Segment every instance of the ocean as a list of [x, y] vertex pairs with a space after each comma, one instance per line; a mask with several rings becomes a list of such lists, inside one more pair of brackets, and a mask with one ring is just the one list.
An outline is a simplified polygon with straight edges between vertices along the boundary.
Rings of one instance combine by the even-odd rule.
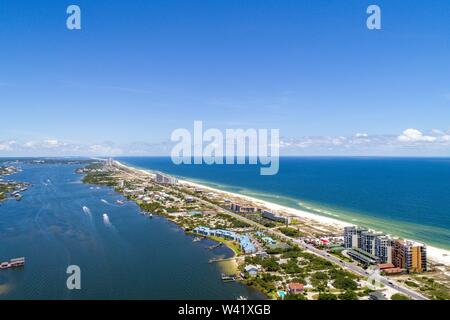
[[[225, 247], [207, 250], [214, 243], [208, 240], [193, 243], [193, 237], [185, 234], [179, 227], [164, 218], [155, 216], [151, 219], [141, 214], [138, 206], [133, 202], [127, 202], [123, 205], [116, 204], [116, 200], [125, 199], [108, 187], [97, 188], [80, 182], [82, 176], [73, 172], [80, 165], [46, 164], [18, 164], [24, 171], [6, 178], [33, 183], [28, 191], [24, 192], [22, 201], [9, 200], [0, 204], [0, 262], [19, 257], [26, 257], [26, 264], [23, 268], [0, 270], [0, 299], [178, 299], [182, 300], [201, 299], [237, 299], [240, 295], [253, 299], [264, 299], [262, 294], [240, 283], [224, 283], [221, 279], [220, 265], [208, 263], [210, 259], [228, 257], [233, 252]], [[78, 265], [81, 270], [81, 290], [68, 290], [66, 284], [68, 276], [66, 270], [69, 265]]]
[[419, 240], [439, 248], [450, 249], [450, 158], [390, 158], [368, 157], [281, 157], [279, 174], [272, 176], [260, 176], [258, 165], [174, 165], [169, 157], [120, 157], [116, 159], [134, 167], [165, 172], [172, 175], [220, 189], [254, 197], [260, 199], [365, 226], [409, 239]]

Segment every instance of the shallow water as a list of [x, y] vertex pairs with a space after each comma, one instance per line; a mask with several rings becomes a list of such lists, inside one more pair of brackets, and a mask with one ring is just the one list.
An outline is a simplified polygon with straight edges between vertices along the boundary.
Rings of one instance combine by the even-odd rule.
[[[17, 269], [0, 270], [0, 299], [217, 299], [235, 299], [242, 295], [251, 298], [264, 298], [260, 293], [239, 283], [223, 283], [220, 278], [221, 271], [219, 265], [207, 263], [211, 259], [220, 256], [229, 256], [233, 253], [227, 248], [209, 251], [202, 242], [195, 242], [177, 226], [163, 218], [155, 216], [151, 219], [139, 214], [140, 210], [136, 204], [128, 202], [121, 206], [115, 201], [123, 198], [105, 186], [98, 190], [80, 182], [81, 176], [74, 173], [77, 166], [53, 165], [22, 165], [24, 171], [9, 178], [30, 182], [34, 185], [23, 193], [23, 200], [19, 202], [12, 200], [2, 203], [0, 207], [0, 260], [4, 261], [17, 257], [26, 256], [26, 267]], [[69, 265], [78, 265], [81, 269], [81, 290], [68, 290], [66, 286], [67, 277], [66, 270]]]

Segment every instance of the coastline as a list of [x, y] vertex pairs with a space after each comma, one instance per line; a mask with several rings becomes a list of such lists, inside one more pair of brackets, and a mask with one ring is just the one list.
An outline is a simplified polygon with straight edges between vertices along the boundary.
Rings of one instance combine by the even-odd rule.
[[[265, 207], [270, 210], [276, 211], [280, 211], [292, 216], [312, 221], [321, 225], [326, 228], [331, 226], [335, 228], [337, 227], [342, 229], [346, 226], [351, 226], [355, 224], [334, 218], [325, 216], [286, 206], [263, 200], [257, 198], [236, 193], [211, 187], [184, 179], [178, 179], [179, 183], [189, 186], [201, 188], [230, 197], [237, 198], [257, 204], [257, 205]], [[442, 264], [446, 266], [450, 266], [450, 251], [445, 249], [435, 247], [427, 244], [427, 251], [428, 259], [435, 263]], [[114, 160], [118, 165], [128, 169], [137, 171], [150, 176], [154, 176], [154, 174], [148, 170], [134, 167], [133, 166], [124, 164], [116, 160]]]

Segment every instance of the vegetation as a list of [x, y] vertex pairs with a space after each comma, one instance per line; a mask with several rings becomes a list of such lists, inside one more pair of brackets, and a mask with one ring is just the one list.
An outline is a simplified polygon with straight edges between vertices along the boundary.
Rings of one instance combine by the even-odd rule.
[[391, 300], [410, 300], [409, 297], [408, 297], [405, 295], [398, 293], [395, 294], [391, 296]]
[[299, 273], [303, 270], [298, 266], [297, 261], [295, 258], [291, 258], [287, 263], [281, 265], [281, 266], [287, 274], [292, 274]]
[[226, 214], [220, 213], [218, 213], [217, 216], [218, 217], [231, 223], [231, 227], [234, 228], [245, 228], [250, 227], [250, 225], [236, 218]]
[[337, 300], [337, 296], [333, 294], [329, 293], [320, 293], [318, 297], [318, 300]]
[[337, 296], [341, 300], [358, 300], [358, 296], [356, 292], [351, 290], [348, 290], [343, 293]]
[[345, 277], [339, 277], [333, 282], [333, 286], [338, 289], [349, 290], [356, 290], [358, 286], [356, 282], [353, 280]]
[[307, 300], [306, 296], [302, 294], [288, 294], [285, 298], [285, 300]]
[[288, 227], [282, 227], [278, 230], [287, 236], [292, 237], [299, 237], [303, 235], [303, 234], [296, 229]]
[[252, 278], [250, 278], [244, 281], [245, 284], [253, 287], [267, 295], [267, 296], [276, 297], [276, 288], [274, 284], [274, 282], [282, 278], [279, 278], [281, 277], [271, 275], [266, 273], [259, 276]]
[[419, 285], [413, 281], [411, 281], [407, 280], [406, 282], [405, 280], [405, 284], [406, 284], [411, 287], [419, 287]]

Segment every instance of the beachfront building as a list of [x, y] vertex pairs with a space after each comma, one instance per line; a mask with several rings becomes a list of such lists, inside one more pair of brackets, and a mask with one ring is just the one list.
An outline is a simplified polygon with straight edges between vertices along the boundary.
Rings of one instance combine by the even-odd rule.
[[346, 249], [355, 248], [362, 248], [362, 238], [361, 236], [363, 232], [367, 231], [367, 229], [355, 226], [348, 226], [344, 228], [344, 246]]
[[270, 220], [279, 222], [283, 223], [288, 224], [291, 222], [290, 217], [286, 217], [284, 216], [278, 215], [272, 212], [267, 210], [263, 210], [261, 213], [263, 217]]
[[174, 185], [178, 183], [178, 179], [175, 178], [161, 173], [156, 173], [155, 178], [155, 182], [163, 184], [167, 184]]
[[372, 231], [365, 231], [361, 232], [361, 249], [366, 252], [372, 255], [376, 255], [375, 244], [377, 237], [381, 235], [380, 234]]
[[392, 263], [392, 253], [393, 249], [392, 245], [393, 241], [390, 237], [382, 235], [376, 237], [375, 242], [375, 255], [380, 258], [380, 262], [385, 264], [389, 264]]
[[239, 203], [233, 203], [229, 204], [230, 211], [231, 210], [238, 213], [255, 213], [259, 210], [256, 207], [247, 205], [242, 205]]
[[355, 260], [365, 265], [371, 265], [379, 263], [380, 259], [378, 257], [358, 248], [354, 248], [348, 250], [347, 254]]
[[392, 257], [393, 263], [396, 267], [407, 270], [409, 272], [422, 272], [427, 270], [427, 262], [426, 245], [422, 243], [417, 242], [408, 240], [395, 240], [393, 246]]

